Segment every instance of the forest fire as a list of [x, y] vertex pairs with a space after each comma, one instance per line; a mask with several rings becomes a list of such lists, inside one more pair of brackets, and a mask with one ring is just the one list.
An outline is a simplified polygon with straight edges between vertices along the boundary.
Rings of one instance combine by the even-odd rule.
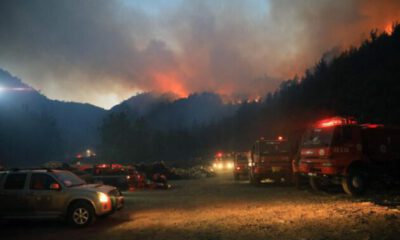
[[389, 23], [385, 26], [384, 30], [387, 34], [391, 35], [393, 32], [393, 23]]
[[218, 0], [88, 1], [52, 0], [32, 1], [4, 0], [0, 4], [0, 240], [14, 239], [144, 239], [194, 240], [215, 239], [327, 239], [399, 239], [400, 233], [400, 14], [400, 0], [310, 0], [306, 1], [286, 0]]
[[154, 80], [156, 83], [157, 88], [158, 86], [158, 91], [163, 92], [170, 92], [176, 94], [178, 97], [183, 98], [188, 96], [188, 92], [185, 88], [177, 73], [172, 72], [170, 73], [156, 73], [152, 76], [154, 76]]

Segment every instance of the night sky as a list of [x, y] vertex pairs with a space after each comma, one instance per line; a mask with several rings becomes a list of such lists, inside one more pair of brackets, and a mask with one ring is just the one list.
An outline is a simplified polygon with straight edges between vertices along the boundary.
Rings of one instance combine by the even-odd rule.
[[85, 102], [108, 108], [133, 95], [143, 91], [173, 92], [182, 98], [193, 92], [212, 91], [232, 97], [257, 97], [276, 89], [281, 81], [304, 73], [305, 69], [312, 67], [322, 56], [328, 58], [353, 45], [358, 45], [374, 29], [390, 31], [391, 22], [400, 21], [400, 1], [396, 0], [291, 0], [198, 0], [144, 0], [138, 1], [84, 0], [1, 0], [0, 5], [0, 68], [5, 69], [51, 98], [70, 101]]

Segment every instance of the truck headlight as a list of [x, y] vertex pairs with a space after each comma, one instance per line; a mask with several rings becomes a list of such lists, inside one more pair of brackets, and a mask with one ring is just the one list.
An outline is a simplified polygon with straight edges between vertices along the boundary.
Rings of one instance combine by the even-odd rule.
[[228, 163], [227, 164], [227, 168], [229, 169], [233, 169], [234, 168], [234, 164], [230, 162]]
[[109, 197], [104, 193], [100, 192], [98, 192], [98, 197], [100, 202], [103, 203], [107, 203], [109, 201]]
[[321, 166], [326, 167], [331, 167], [334, 165], [330, 162], [326, 162], [321, 164], [323, 165]]

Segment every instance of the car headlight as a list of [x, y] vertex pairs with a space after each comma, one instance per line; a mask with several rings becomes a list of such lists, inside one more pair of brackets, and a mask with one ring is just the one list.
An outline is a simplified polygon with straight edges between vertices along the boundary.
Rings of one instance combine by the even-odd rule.
[[107, 203], [109, 200], [109, 196], [108, 198], [107, 194], [100, 192], [98, 192], [98, 197], [100, 202], [103, 203]]

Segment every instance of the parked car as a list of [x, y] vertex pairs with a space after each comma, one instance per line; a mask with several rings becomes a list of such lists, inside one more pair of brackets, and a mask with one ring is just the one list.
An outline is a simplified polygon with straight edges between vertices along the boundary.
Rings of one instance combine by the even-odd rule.
[[92, 170], [92, 179], [94, 182], [106, 184], [117, 188], [122, 191], [128, 190], [134, 186], [132, 181], [130, 180], [136, 177], [134, 170], [134, 168], [130, 167], [125, 167], [119, 164], [97, 164]]
[[0, 218], [6, 219], [43, 218], [60, 218], [65, 219], [73, 225], [81, 227], [86, 226], [92, 222], [96, 217], [107, 216], [122, 208], [124, 204], [124, 198], [120, 192], [114, 187], [97, 184], [86, 184], [86, 182], [71, 172], [63, 170], [37, 169], [33, 170], [28, 169], [24, 170], [15, 170], [0, 172]]

